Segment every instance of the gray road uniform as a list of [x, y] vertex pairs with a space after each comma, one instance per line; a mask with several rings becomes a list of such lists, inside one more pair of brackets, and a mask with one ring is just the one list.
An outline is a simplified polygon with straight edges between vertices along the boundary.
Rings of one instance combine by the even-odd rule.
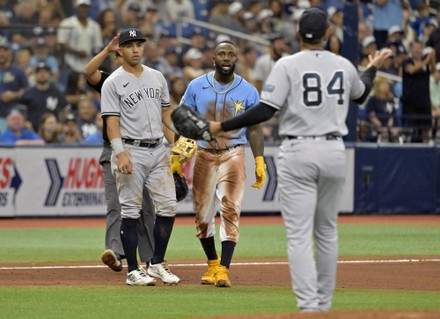
[[[294, 292], [300, 309], [315, 309], [330, 310], [332, 294], [335, 286], [338, 251], [337, 218], [340, 200], [346, 173], [345, 147], [341, 137], [349, 132], [345, 123], [350, 99], [359, 99], [365, 91], [365, 86], [353, 65], [346, 59], [327, 51], [309, 51], [305, 50], [288, 57], [281, 58], [275, 65], [264, 86], [260, 101], [280, 111], [279, 134], [283, 140], [280, 148], [278, 177], [280, 188], [281, 209], [287, 231], [289, 260]], [[315, 241], [315, 261], [313, 254], [313, 237]]]
[[[106, 222], [105, 243], [106, 249], [110, 249], [118, 256], [125, 256], [120, 236], [121, 218], [121, 207], [118, 198], [118, 194], [116, 188], [116, 182], [111, 169], [111, 158], [112, 150], [106, 132], [106, 124], [104, 121], [103, 138], [103, 149], [99, 161], [102, 167], [105, 193], [107, 204]], [[142, 212], [138, 226], [138, 234], [140, 238], [139, 243], [139, 256], [142, 262], [148, 262], [153, 254], [153, 247], [154, 239], [153, 235], [154, 215], [154, 207], [147, 190], [144, 188]], [[101, 71], [101, 79], [95, 86], [88, 82], [88, 85], [101, 94], [102, 85], [111, 73]]]
[[121, 67], [114, 71], [105, 82], [102, 88], [101, 106], [102, 116], [120, 116], [120, 130], [125, 149], [131, 159], [133, 166], [133, 175], [123, 175], [118, 170], [114, 154], [112, 154], [112, 171], [116, 178], [116, 184], [118, 191], [122, 218], [135, 219], [139, 218], [142, 201], [142, 192], [144, 185], [147, 187], [155, 207], [157, 216], [172, 217], [176, 214], [176, 198], [173, 178], [170, 169], [169, 151], [163, 142], [164, 136], [162, 126], [162, 107], [170, 107], [170, 102], [168, 88], [165, 79], [161, 73], [144, 65], [140, 79], [127, 72]]

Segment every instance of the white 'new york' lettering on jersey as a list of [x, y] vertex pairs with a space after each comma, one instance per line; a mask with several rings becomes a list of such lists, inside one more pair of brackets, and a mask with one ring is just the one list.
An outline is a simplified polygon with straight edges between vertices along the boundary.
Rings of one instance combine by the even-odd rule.
[[301, 136], [315, 136], [329, 134], [347, 135], [348, 131], [345, 122], [350, 99], [357, 99], [365, 92], [365, 86], [354, 66], [346, 59], [327, 51], [309, 51], [302, 51], [290, 56], [281, 58], [275, 65], [266, 81], [261, 94], [261, 101], [281, 111], [279, 129], [280, 136], [294, 135]]
[[114, 71], [103, 84], [101, 94], [101, 104], [102, 116], [110, 116], [108, 115], [120, 116], [120, 130], [122, 137], [137, 139], [155, 139], [163, 137], [162, 120], [162, 107], [170, 107], [170, 101], [168, 88], [166, 80], [160, 72], [143, 65], [143, 72], [139, 78], [127, 72], [121, 67]]

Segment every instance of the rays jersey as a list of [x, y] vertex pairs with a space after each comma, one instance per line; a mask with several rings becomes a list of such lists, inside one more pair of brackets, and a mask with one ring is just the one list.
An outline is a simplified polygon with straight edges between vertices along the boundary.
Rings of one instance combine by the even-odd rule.
[[[199, 113], [204, 118], [211, 121], [222, 121], [240, 115], [248, 109], [259, 104], [259, 99], [258, 90], [236, 73], [233, 82], [222, 86], [214, 79], [214, 70], [191, 81], [188, 86], [182, 98], [180, 104], [184, 104], [190, 107]], [[247, 143], [246, 132], [246, 127], [235, 131], [229, 132], [222, 136], [218, 136], [216, 140], [217, 145], [201, 140], [198, 141], [199, 146], [203, 148], [212, 148], [221, 149]]]
[[123, 138], [139, 139], [141, 140], [163, 138], [162, 119], [162, 107], [170, 107], [170, 100], [168, 88], [166, 80], [160, 72], [142, 64], [143, 72], [139, 78], [127, 72], [121, 67], [114, 71], [103, 84], [101, 94], [101, 106], [102, 116], [120, 116], [120, 131]]
[[350, 100], [360, 98], [365, 90], [365, 86], [353, 64], [346, 59], [327, 51], [320, 51], [308, 50], [299, 52], [293, 55], [279, 59], [275, 65], [266, 81], [261, 94], [261, 101], [280, 111], [279, 135], [282, 137], [287, 136], [317, 136], [329, 134], [342, 135], [349, 134], [345, 122]]

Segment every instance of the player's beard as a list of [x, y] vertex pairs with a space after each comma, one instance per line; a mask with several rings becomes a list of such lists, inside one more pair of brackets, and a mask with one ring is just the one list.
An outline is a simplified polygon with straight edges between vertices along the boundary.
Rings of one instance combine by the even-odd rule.
[[225, 78], [232, 75], [235, 71], [236, 64], [232, 64], [229, 70], [224, 70], [221, 65], [220, 65], [216, 63], [215, 66], [216, 73], [220, 75], [221, 77], [225, 77]]

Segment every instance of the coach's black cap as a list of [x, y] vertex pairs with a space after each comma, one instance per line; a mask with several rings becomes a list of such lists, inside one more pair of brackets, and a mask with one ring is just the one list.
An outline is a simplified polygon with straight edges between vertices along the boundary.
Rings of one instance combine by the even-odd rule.
[[119, 40], [119, 44], [120, 46], [125, 43], [132, 41], [140, 41], [145, 42], [146, 40], [146, 38], [145, 38], [140, 30], [136, 28], [127, 28], [129, 29], [122, 30], [120, 33]]
[[318, 8], [310, 8], [305, 10], [302, 14], [300, 18], [299, 25], [299, 33], [306, 39], [314, 40], [315, 39], [319, 39], [323, 37], [326, 32], [329, 25], [326, 13], [322, 10]]

